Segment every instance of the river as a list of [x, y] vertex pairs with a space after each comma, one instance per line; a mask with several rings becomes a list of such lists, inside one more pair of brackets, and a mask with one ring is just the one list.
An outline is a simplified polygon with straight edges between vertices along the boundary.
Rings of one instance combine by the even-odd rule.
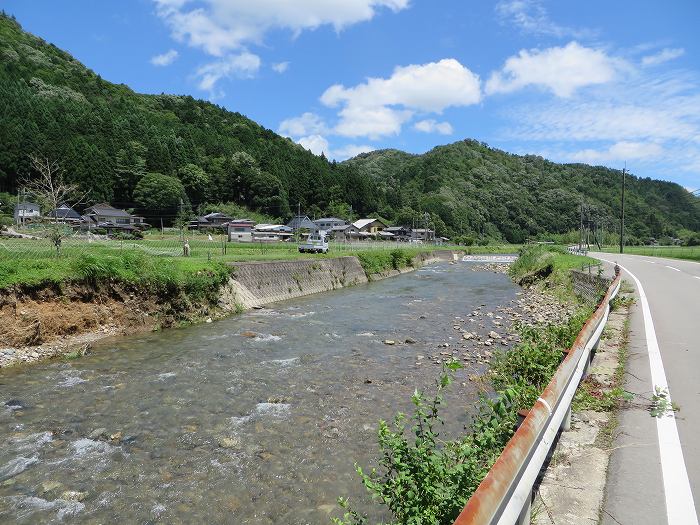
[[[382, 511], [376, 506], [364, 506], [367, 498], [352, 464], [370, 465], [377, 455], [376, 420], [390, 419], [397, 410], [409, 410], [412, 391], [431, 385], [441, 369], [429, 357], [460, 348], [461, 334], [452, 327], [476, 308], [492, 311], [513, 303], [519, 289], [503, 274], [470, 270], [471, 263], [440, 264], [379, 282], [288, 301], [202, 325], [101, 341], [88, 356], [0, 371], [0, 521], [18, 523], [199, 523], [278, 524], [329, 523], [329, 515], [340, 515], [335, 503], [338, 496], [348, 496], [379, 520]], [[460, 372], [446, 410], [448, 434], [461, 431], [477, 392], [466, 375], [483, 372], [486, 365], [478, 362]], [[403, 341], [410, 336], [416, 344], [385, 345], [383, 340]], [[478, 328], [486, 334], [492, 327]]]

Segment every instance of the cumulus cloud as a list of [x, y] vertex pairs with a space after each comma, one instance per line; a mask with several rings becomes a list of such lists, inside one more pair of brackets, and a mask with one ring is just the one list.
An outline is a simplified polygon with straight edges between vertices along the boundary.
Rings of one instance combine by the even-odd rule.
[[481, 99], [480, 78], [453, 58], [431, 63], [396, 67], [389, 78], [370, 78], [354, 87], [346, 87], [342, 85], [334, 85], [327, 89], [321, 97], [321, 103], [332, 108], [341, 107], [338, 114], [340, 119], [334, 130], [337, 134], [351, 137], [366, 136], [372, 138], [398, 134], [403, 124], [417, 112], [430, 113], [440, 113], [447, 107], [466, 106], [478, 103]]
[[167, 66], [171, 64], [178, 58], [179, 54], [176, 50], [172, 49], [160, 55], [153, 56], [150, 61], [152, 65], [159, 66]]
[[328, 129], [323, 119], [317, 114], [310, 112], [305, 112], [300, 116], [286, 119], [280, 123], [279, 130], [279, 134], [296, 137], [311, 135], [318, 135], [327, 133]]
[[308, 136], [301, 137], [297, 142], [305, 148], [309, 150], [313, 153], [320, 156], [323, 152], [327, 156], [329, 156], [329, 142], [323, 136], [316, 134]]
[[283, 61], [285, 62], [273, 63], [271, 67], [272, 67], [273, 71], [274, 71], [281, 74], [287, 71], [289, 67], [290, 63], [287, 61]]
[[325, 25], [330, 25], [339, 31], [350, 25], [372, 19], [379, 10], [386, 9], [396, 12], [408, 7], [409, 0], [297, 0], [293, 2], [276, 0], [203, 0], [196, 2], [192, 0], [155, 0], [157, 14], [168, 24], [175, 38], [215, 56], [222, 56], [231, 51], [243, 48], [252, 44], [260, 44], [268, 31], [274, 29], [286, 29], [296, 35], [305, 30], [312, 30]]
[[338, 148], [331, 148], [328, 140], [323, 135], [315, 134], [299, 138], [296, 142], [306, 149], [317, 155], [323, 154], [328, 158], [341, 161], [355, 156], [359, 154], [375, 150], [376, 148], [370, 145], [347, 144]]
[[664, 49], [654, 54], [642, 57], [641, 62], [643, 66], [654, 66], [673, 60], [682, 56], [686, 53], [683, 48], [664, 48]]
[[449, 135], [453, 133], [452, 125], [448, 122], [439, 122], [433, 119], [427, 119], [416, 122], [413, 127], [415, 130], [427, 133], [438, 133], [444, 135]]
[[259, 56], [246, 51], [236, 55], [230, 55], [220, 60], [206, 64], [196, 70], [195, 76], [198, 80], [198, 87], [203, 90], [209, 91], [212, 98], [220, 97], [224, 93], [217, 89], [217, 82], [223, 78], [228, 78], [234, 76], [241, 78], [249, 78], [255, 75], [259, 69], [261, 62]]
[[332, 158], [339, 160], [344, 160], [348, 158], [354, 157], [362, 153], [366, 153], [378, 149], [375, 147], [370, 145], [366, 145], [348, 144], [332, 151]]
[[486, 94], [513, 92], [527, 86], [536, 86], [551, 90], [557, 96], [566, 98], [571, 96], [577, 89], [586, 86], [606, 83], [612, 81], [621, 62], [610, 57], [601, 50], [584, 47], [576, 42], [571, 42], [563, 47], [554, 47], [542, 50], [521, 50], [518, 54], [507, 59], [502, 69], [493, 73], [486, 84]]

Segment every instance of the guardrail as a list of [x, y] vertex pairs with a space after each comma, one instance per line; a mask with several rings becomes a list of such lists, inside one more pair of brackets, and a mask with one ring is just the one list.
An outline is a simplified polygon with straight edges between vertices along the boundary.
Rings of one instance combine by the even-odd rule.
[[586, 322], [550, 382], [509, 441], [501, 454], [455, 521], [453, 525], [475, 525], [498, 524], [502, 525], [529, 524], [533, 489], [535, 482], [559, 431], [569, 429], [571, 421], [571, 403], [578, 385], [585, 375], [590, 365], [592, 350], [597, 348], [610, 311], [610, 301], [618, 294], [621, 277], [618, 273], [595, 311]]

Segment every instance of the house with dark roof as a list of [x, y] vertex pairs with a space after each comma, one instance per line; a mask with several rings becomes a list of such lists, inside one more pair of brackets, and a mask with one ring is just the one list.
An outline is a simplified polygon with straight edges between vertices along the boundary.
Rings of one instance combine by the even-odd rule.
[[198, 217], [189, 223], [188, 229], [206, 230], [211, 229], [215, 229], [226, 230], [229, 222], [233, 220], [233, 218], [221, 212], [213, 212], [206, 215]]
[[314, 220], [313, 222], [317, 230], [330, 231], [334, 229], [332, 228], [343, 226], [347, 224], [345, 220], [333, 217], [328, 218], [322, 218]]
[[333, 227], [330, 231], [330, 235], [331, 239], [340, 242], [350, 242], [358, 239], [360, 235], [359, 231], [354, 225], [350, 224], [345, 224], [347, 225]]
[[304, 230], [312, 230], [316, 229], [314, 222], [307, 216], [297, 215], [286, 225], [291, 227], [293, 231]]
[[45, 217], [52, 221], [67, 224], [78, 224], [81, 220], [81, 216], [71, 207], [66, 204], [62, 204], [57, 208], [47, 213]]
[[84, 209], [83, 218], [89, 228], [104, 228], [110, 230], [130, 230], [148, 227], [143, 217], [133, 215], [124, 210], [115, 208], [106, 203], [99, 203]]

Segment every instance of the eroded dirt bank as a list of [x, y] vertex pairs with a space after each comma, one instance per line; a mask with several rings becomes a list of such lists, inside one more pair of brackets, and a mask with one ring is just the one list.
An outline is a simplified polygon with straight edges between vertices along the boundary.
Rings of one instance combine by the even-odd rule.
[[[121, 283], [78, 284], [74, 283], [54, 284], [38, 287], [17, 286], [0, 292], [0, 368], [37, 361], [64, 354], [88, 352], [91, 343], [108, 336], [152, 331], [186, 324], [207, 321], [249, 308], [368, 281], [356, 257], [342, 257], [335, 259], [328, 259], [239, 264], [232, 266], [232, 278], [206, 299], [194, 300], [181, 290], [162, 291]], [[377, 280], [419, 268], [426, 264], [453, 259], [452, 251], [437, 251], [414, 258], [412, 267], [402, 270], [393, 270], [370, 276], [371, 280]]]

